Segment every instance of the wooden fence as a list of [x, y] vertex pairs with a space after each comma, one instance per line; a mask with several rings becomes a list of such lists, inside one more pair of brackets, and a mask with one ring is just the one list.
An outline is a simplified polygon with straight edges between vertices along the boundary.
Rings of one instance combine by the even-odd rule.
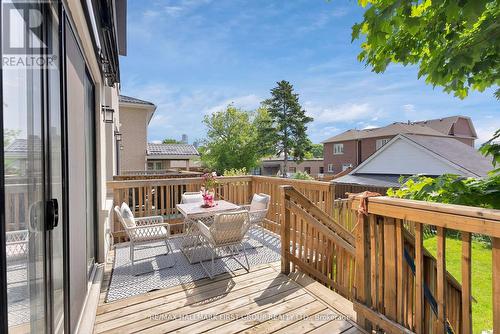
[[[472, 333], [471, 305], [473, 298], [471, 294], [471, 232], [490, 236], [492, 240], [493, 307], [494, 333], [500, 332], [500, 211], [454, 205], [449, 205], [382, 197], [367, 198], [368, 216], [356, 227], [356, 297], [354, 305], [360, 324], [366, 328], [381, 329], [389, 333], [413, 332], [420, 333], [447, 333], [450, 329], [455, 333]], [[449, 277], [446, 271], [446, 229], [460, 230], [462, 237], [462, 286], [458, 289], [458, 283]], [[423, 246], [423, 233], [425, 226], [437, 231], [437, 258], [431, 262]], [[355, 198], [352, 203], [352, 209], [358, 209], [361, 198]], [[415, 267], [409, 266], [407, 258], [412, 259]], [[408, 229], [407, 226], [414, 226], [414, 232]], [[405, 220], [413, 222], [405, 225]], [[433, 298], [435, 303], [431, 306]]]

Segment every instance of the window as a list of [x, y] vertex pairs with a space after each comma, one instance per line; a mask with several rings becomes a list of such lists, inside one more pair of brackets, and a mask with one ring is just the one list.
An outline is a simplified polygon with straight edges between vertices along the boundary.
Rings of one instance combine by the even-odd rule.
[[390, 138], [385, 138], [381, 139], [377, 139], [376, 142], [376, 150], [380, 150], [379, 149], [390, 141]]
[[311, 174], [311, 167], [304, 167], [304, 172], [308, 174]]
[[334, 144], [333, 154], [335, 155], [339, 155], [344, 153], [344, 145], [342, 144]]
[[147, 170], [153, 170], [154, 168], [154, 164], [152, 162], [148, 162], [147, 165]]
[[292, 173], [296, 173], [296, 167], [289, 167], [289, 172]]
[[345, 170], [352, 167], [352, 164], [350, 163], [346, 163], [348, 164], [343, 164], [342, 167], [342, 171], [346, 171]]
[[333, 173], [334, 171], [333, 164], [328, 164], [328, 171], [329, 173]]
[[319, 173], [322, 174], [324, 173], [324, 167], [320, 166], [322, 167], [319, 167]]
[[155, 162], [155, 168], [153, 169], [158, 170], [162, 170], [162, 162]]

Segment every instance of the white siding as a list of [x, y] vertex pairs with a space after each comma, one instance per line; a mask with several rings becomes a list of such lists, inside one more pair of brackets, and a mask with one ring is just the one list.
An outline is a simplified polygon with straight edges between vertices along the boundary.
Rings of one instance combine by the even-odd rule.
[[394, 143], [390, 144], [381, 151], [363, 166], [361, 166], [355, 173], [374, 174], [402, 174], [411, 175], [415, 174], [440, 175], [446, 173], [463, 174], [461, 171], [440, 160], [431, 153], [422, 148], [420, 148], [401, 139], [397, 139]]

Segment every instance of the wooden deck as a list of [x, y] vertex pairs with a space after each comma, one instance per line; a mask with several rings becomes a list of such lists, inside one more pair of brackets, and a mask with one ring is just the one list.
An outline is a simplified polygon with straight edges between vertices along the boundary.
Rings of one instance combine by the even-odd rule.
[[268, 333], [365, 333], [354, 324], [354, 315], [352, 303], [310, 278], [300, 273], [296, 273], [286, 276], [280, 273], [280, 264], [276, 263], [252, 268], [249, 274], [242, 270], [229, 274], [219, 275], [212, 280], [204, 279], [185, 285], [150, 292], [142, 295], [104, 304], [104, 301], [109, 276], [104, 279], [100, 300], [95, 321], [94, 333], [166, 333], [170, 332], [185, 333]]

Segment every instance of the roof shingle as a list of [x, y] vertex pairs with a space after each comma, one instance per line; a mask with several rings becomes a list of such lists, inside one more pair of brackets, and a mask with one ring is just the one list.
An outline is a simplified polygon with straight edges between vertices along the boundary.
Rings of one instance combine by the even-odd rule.
[[200, 155], [196, 148], [192, 145], [186, 144], [162, 144], [148, 143], [147, 154], [150, 155], [176, 155], [174, 156], [182, 155], [191, 156], [196, 155]]
[[119, 98], [119, 102], [136, 104], [147, 105], [155, 106], [154, 103], [136, 98], [124, 95], [120, 95]]

